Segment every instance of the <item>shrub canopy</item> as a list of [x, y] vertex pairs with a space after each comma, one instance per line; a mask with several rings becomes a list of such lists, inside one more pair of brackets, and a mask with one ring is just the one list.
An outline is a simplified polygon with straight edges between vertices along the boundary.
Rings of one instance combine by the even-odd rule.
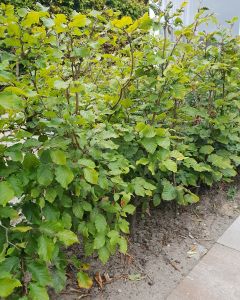
[[[38, 11], [1, 4], [0, 11], [0, 217], [0, 298], [11, 295], [9, 299], [49, 299], [46, 287], [53, 287], [57, 293], [64, 289], [66, 278], [66, 264], [76, 266], [78, 285], [83, 288], [91, 288], [92, 280], [85, 272], [78, 257], [66, 257], [63, 248], [81, 241], [86, 257], [96, 253], [104, 264], [116, 250], [126, 254], [129, 229], [128, 215], [134, 214], [137, 204], [144, 212], [164, 201], [174, 201], [180, 205], [195, 203], [200, 199], [193, 192], [200, 184], [208, 186], [221, 180], [230, 181], [236, 174], [236, 169], [240, 162], [239, 71], [240, 54], [238, 37], [234, 38], [225, 30], [208, 33], [197, 31], [198, 25], [213, 20], [204, 9], [199, 11], [193, 23], [184, 27], [181, 20], [182, 8], [171, 14], [169, 7], [164, 11], [158, 11], [158, 17], [152, 21], [146, 14], [134, 22], [131, 17], [120, 17], [110, 9], [100, 12], [94, 11], [84, 14], [74, 12], [69, 17], [63, 14], [53, 14], [43, 7]], [[161, 30], [161, 35], [154, 35], [156, 29]], [[175, 23], [174, 32], [169, 26]]]

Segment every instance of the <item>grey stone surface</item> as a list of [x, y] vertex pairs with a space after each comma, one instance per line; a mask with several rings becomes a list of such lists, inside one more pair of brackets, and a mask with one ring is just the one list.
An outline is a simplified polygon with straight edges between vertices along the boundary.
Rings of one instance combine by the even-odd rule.
[[219, 243], [226, 246], [234, 249], [240, 251], [240, 217], [238, 217], [234, 222], [225, 232], [219, 239], [218, 242]]
[[240, 300], [240, 252], [220, 244], [215, 244], [212, 248], [184, 279], [166, 300]]

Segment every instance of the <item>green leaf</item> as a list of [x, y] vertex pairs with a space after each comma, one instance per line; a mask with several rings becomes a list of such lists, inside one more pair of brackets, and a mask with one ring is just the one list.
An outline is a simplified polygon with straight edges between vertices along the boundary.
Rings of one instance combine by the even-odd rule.
[[123, 28], [127, 26], [132, 24], [133, 22], [132, 18], [128, 16], [126, 16], [122, 17], [120, 20], [116, 20], [118, 19], [112, 21], [112, 24], [118, 28]]
[[48, 188], [46, 191], [45, 198], [48, 202], [53, 203], [56, 197], [57, 197], [57, 193], [56, 188]]
[[92, 207], [90, 203], [86, 201], [82, 201], [81, 204], [84, 211], [88, 211], [88, 212], [92, 211]]
[[161, 198], [159, 194], [154, 194], [153, 201], [154, 208], [155, 206], [156, 208], [159, 204], [160, 206], [161, 200]]
[[188, 194], [184, 195], [184, 199], [188, 202], [186, 203], [197, 203], [199, 201], [199, 197], [196, 195], [192, 193], [190, 194]]
[[147, 165], [149, 162], [150, 161], [146, 158], [143, 158], [139, 159], [136, 163], [136, 165]]
[[78, 162], [79, 164], [85, 167], [87, 167], [93, 169], [96, 167], [95, 163], [93, 163], [95, 162], [89, 159], [79, 159]]
[[21, 286], [21, 282], [19, 280], [11, 278], [0, 278], [0, 297], [6, 298], [7, 297], [13, 293], [14, 289]]
[[29, 285], [30, 293], [29, 291], [29, 295], [31, 299], [32, 300], [49, 300], [49, 298], [46, 288], [42, 287], [37, 284], [30, 283], [32, 284]]
[[0, 109], [1, 107], [5, 110], [10, 111], [21, 111], [23, 107], [23, 102], [21, 99], [21, 98], [14, 94], [7, 92], [1, 92], [0, 95]]
[[4, 208], [8, 202], [14, 198], [14, 191], [10, 185], [7, 181], [1, 181], [0, 184], [0, 206], [1, 204]]
[[94, 169], [88, 168], [84, 168], [84, 177], [86, 181], [92, 184], [97, 184], [98, 182], [98, 172]]
[[134, 205], [130, 204], [129, 204], [123, 208], [123, 212], [133, 215], [136, 209], [136, 207]]
[[37, 282], [40, 286], [47, 286], [51, 284], [51, 279], [49, 271], [46, 265], [36, 262], [32, 262], [27, 265], [27, 269], [32, 275], [32, 279]]
[[73, 206], [72, 211], [73, 209], [73, 214], [79, 219], [81, 220], [83, 218], [84, 212], [83, 208], [81, 204], [82, 203], [74, 203]]
[[12, 231], [16, 232], [20, 232], [24, 233], [29, 231], [33, 229], [32, 228], [31, 226], [15, 226], [17, 227], [12, 227], [11, 230]]
[[90, 56], [90, 49], [87, 47], [75, 47], [73, 50], [73, 56], [77, 57], [81, 57], [84, 58]]
[[96, 216], [95, 214], [94, 221], [97, 231], [100, 233], [101, 232], [105, 232], [105, 231], [107, 227], [107, 222], [105, 216], [101, 214], [97, 214]]
[[58, 293], [60, 293], [64, 288], [66, 286], [66, 282], [67, 278], [65, 274], [65, 271], [60, 269], [56, 269], [54, 268], [51, 272], [51, 274], [53, 285], [54, 290]]
[[60, 183], [62, 187], [66, 189], [71, 182], [73, 181], [74, 177], [74, 175], [70, 168], [66, 166], [58, 166], [55, 171], [57, 183], [58, 182]]
[[141, 143], [146, 150], [148, 152], [152, 154], [156, 151], [157, 145], [156, 138], [145, 138], [141, 140]]
[[128, 248], [127, 244], [127, 240], [123, 237], [121, 237], [118, 242], [119, 246], [119, 250], [121, 253], [126, 254], [127, 252], [127, 248]]
[[53, 150], [55, 151], [51, 151], [50, 155], [51, 155], [52, 160], [55, 164], [62, 165], [66, 165], [66, 156], [64, 152], [60, 150]]
[[82, 27], [86, 26], [90, 22], [87, 18], [86, 15], [80, 14], [76, 14], [73, 18], [71, 22], [69, 24], [69, 28], [76, 27]]
[[93, 283], [92, 279], [84, 272], [83, 273], [82, 271], [77, 273], [77, 278], [78, 284], [80, 288], [89, 289], [92, 287]]
[[57, 236], [61, 242], [63, 242], [67, 247], [70, 246], [75, 243], [79, 243], [79, 241], [77, 235], [73, 232], [69, 230], [64, 230], [59, 232], [58, 231]]
[[169, 150], [170, 146], [170, 139], [167, 137], [157, 137], [157, 142], [158, 146], [159, 146], [167, 150]]
[[225, 157], [214, 154], [212, 154], [208, 156], [208, 161], [212, 163], [215, 166], [220, 168], [221, 169], [230, 169], [234, 168], [232, 167], [230, 159]]
[[54, 250], [54, 245], [53, 240], [45, 236], [40, 236], [38, 239], [38, 254], [40, 258], [46, 262], [49, 262], [52, 258]]
[[101, 233], [100, 233], [98, 234], [97, 234], [94, 240], [94, 249], [98, 249], [102, 248], [105, 244], [105, 235]]
[[174, 160], [168, 159], [167, 160], [162, 162], [162, 163], [168, 170], [173, 172], [176, 173], [177, 171], [177, 166], [176, 162], [172, 161]]
[[103, 264], [107, 264], [105, 263], [109, 260], [110, 254], [110, 253], [107, 247], [105, 246], [103, 247], [98, 250], [98, 255], [100, 260]]
[[53, 180], [53, 173], [51, 169], [46, 166], [42, 165], [37, 169], [37, 179], [40, 185], [47, 186], [51, 184]]
[[205, 145], [201, 147], [199, 151], [200, 153], [205, 154], [211, 154], [214, 150], [214, 148], [210, 145]]
[[162, 199], [166, 201], [170, 201], [175, 199], [177, 195], [176, 189], [170, 182], [166, 181], [164, 181], [163, 185]]
[[120, 219], [118, 224], [120, 229], [121, 229], [121, 231], [127, 234], [129, 233], [129, 223], [124, 219]]

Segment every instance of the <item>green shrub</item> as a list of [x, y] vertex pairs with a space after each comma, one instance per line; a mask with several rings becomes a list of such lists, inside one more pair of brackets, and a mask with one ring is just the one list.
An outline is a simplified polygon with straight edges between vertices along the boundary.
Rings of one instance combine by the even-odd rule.
[[[85, 13], [89, 10], [98, 10], [100, 11], [106, 8], [110, 8], [114, 10], [120, 11], [122, 15], [128, 15], [135, 19], [141, 16], [148, 11], [148, 5], [147, 1], [128, 0], [124, 1], [120, 0], [70, 0], [72, 1], [64, 0], [49, 0], [51, 1], [43, 0], [39, 0], [38, 2], [45, 6], [50, 6], [52, 11], [56, 13], [70, 13], [73, 9], [79, 12], [79, 11]], [[30, 0], [16, 0], [14, 3], [15, 7], [28, 7], [32, 9], [36, 9], [37, 7], [36, 1]], [[13, 4], [12, 0], [4, 0], [3, 3], [8, 4]]]
[[[69, 17], [62, 14], [50, 14], [46, 11], [14, 10], [13, 6], [0, 4], [0, 86], [0, 220], [0, 296], [12, 299], [49, 299], [46, 288], [53, 287], [58, 293], [65, 287], [66, 264], [71, 264], [76, 267], [79, 287], [90, 288], [93, 282], [84, 271], [81, 262], [75, 257], [66, 258], [64, 248], [81, 241], [86, 257], [95, 253], [104, 264], [115, 251], [127, 252], [127, 235], [129, 231], [128, 215], [134, 214], [136, 202], [144, 211], [153, 205], [158, 206], [161, 201], [175, 201], [182, 206], [196, 202], [200, 199], [192, 191], [201, 184], [210, 185], [221, 180], [230, 181], [236, 174], [236, 167], [240, 164], [239, 107], [239, 38], [234, 38], [225, 31], [219, 31], [207, 34], [196, 30], [199, 24], [210, 21], [212, 17], [205, 16], [203, 9], [198, 13], [193, 24], [186, 27], [181, 25], [181, 9], [174, 14], [159, 11], [159, 21], [151, 21], [147, 14], [135, 22], [129, 17], [118, 18], [112, 11], [99, 12], [93, 11], [85, 15], [75, 13]], [[171, 41], [167, 35], [173, 20], [178, 24]], [[155, 29], [162, 29], [163, 36], [148, 34]]]

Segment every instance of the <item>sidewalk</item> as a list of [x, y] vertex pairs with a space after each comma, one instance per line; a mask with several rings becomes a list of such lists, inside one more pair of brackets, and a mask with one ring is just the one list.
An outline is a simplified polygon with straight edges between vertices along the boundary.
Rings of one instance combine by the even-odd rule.
[[238, 217], [232, 225], [228, 228], [211, 249], [193, 269], [181, 282], [173, 292], [167, 298], [167, 300], [240, 300], [240, 217]]

